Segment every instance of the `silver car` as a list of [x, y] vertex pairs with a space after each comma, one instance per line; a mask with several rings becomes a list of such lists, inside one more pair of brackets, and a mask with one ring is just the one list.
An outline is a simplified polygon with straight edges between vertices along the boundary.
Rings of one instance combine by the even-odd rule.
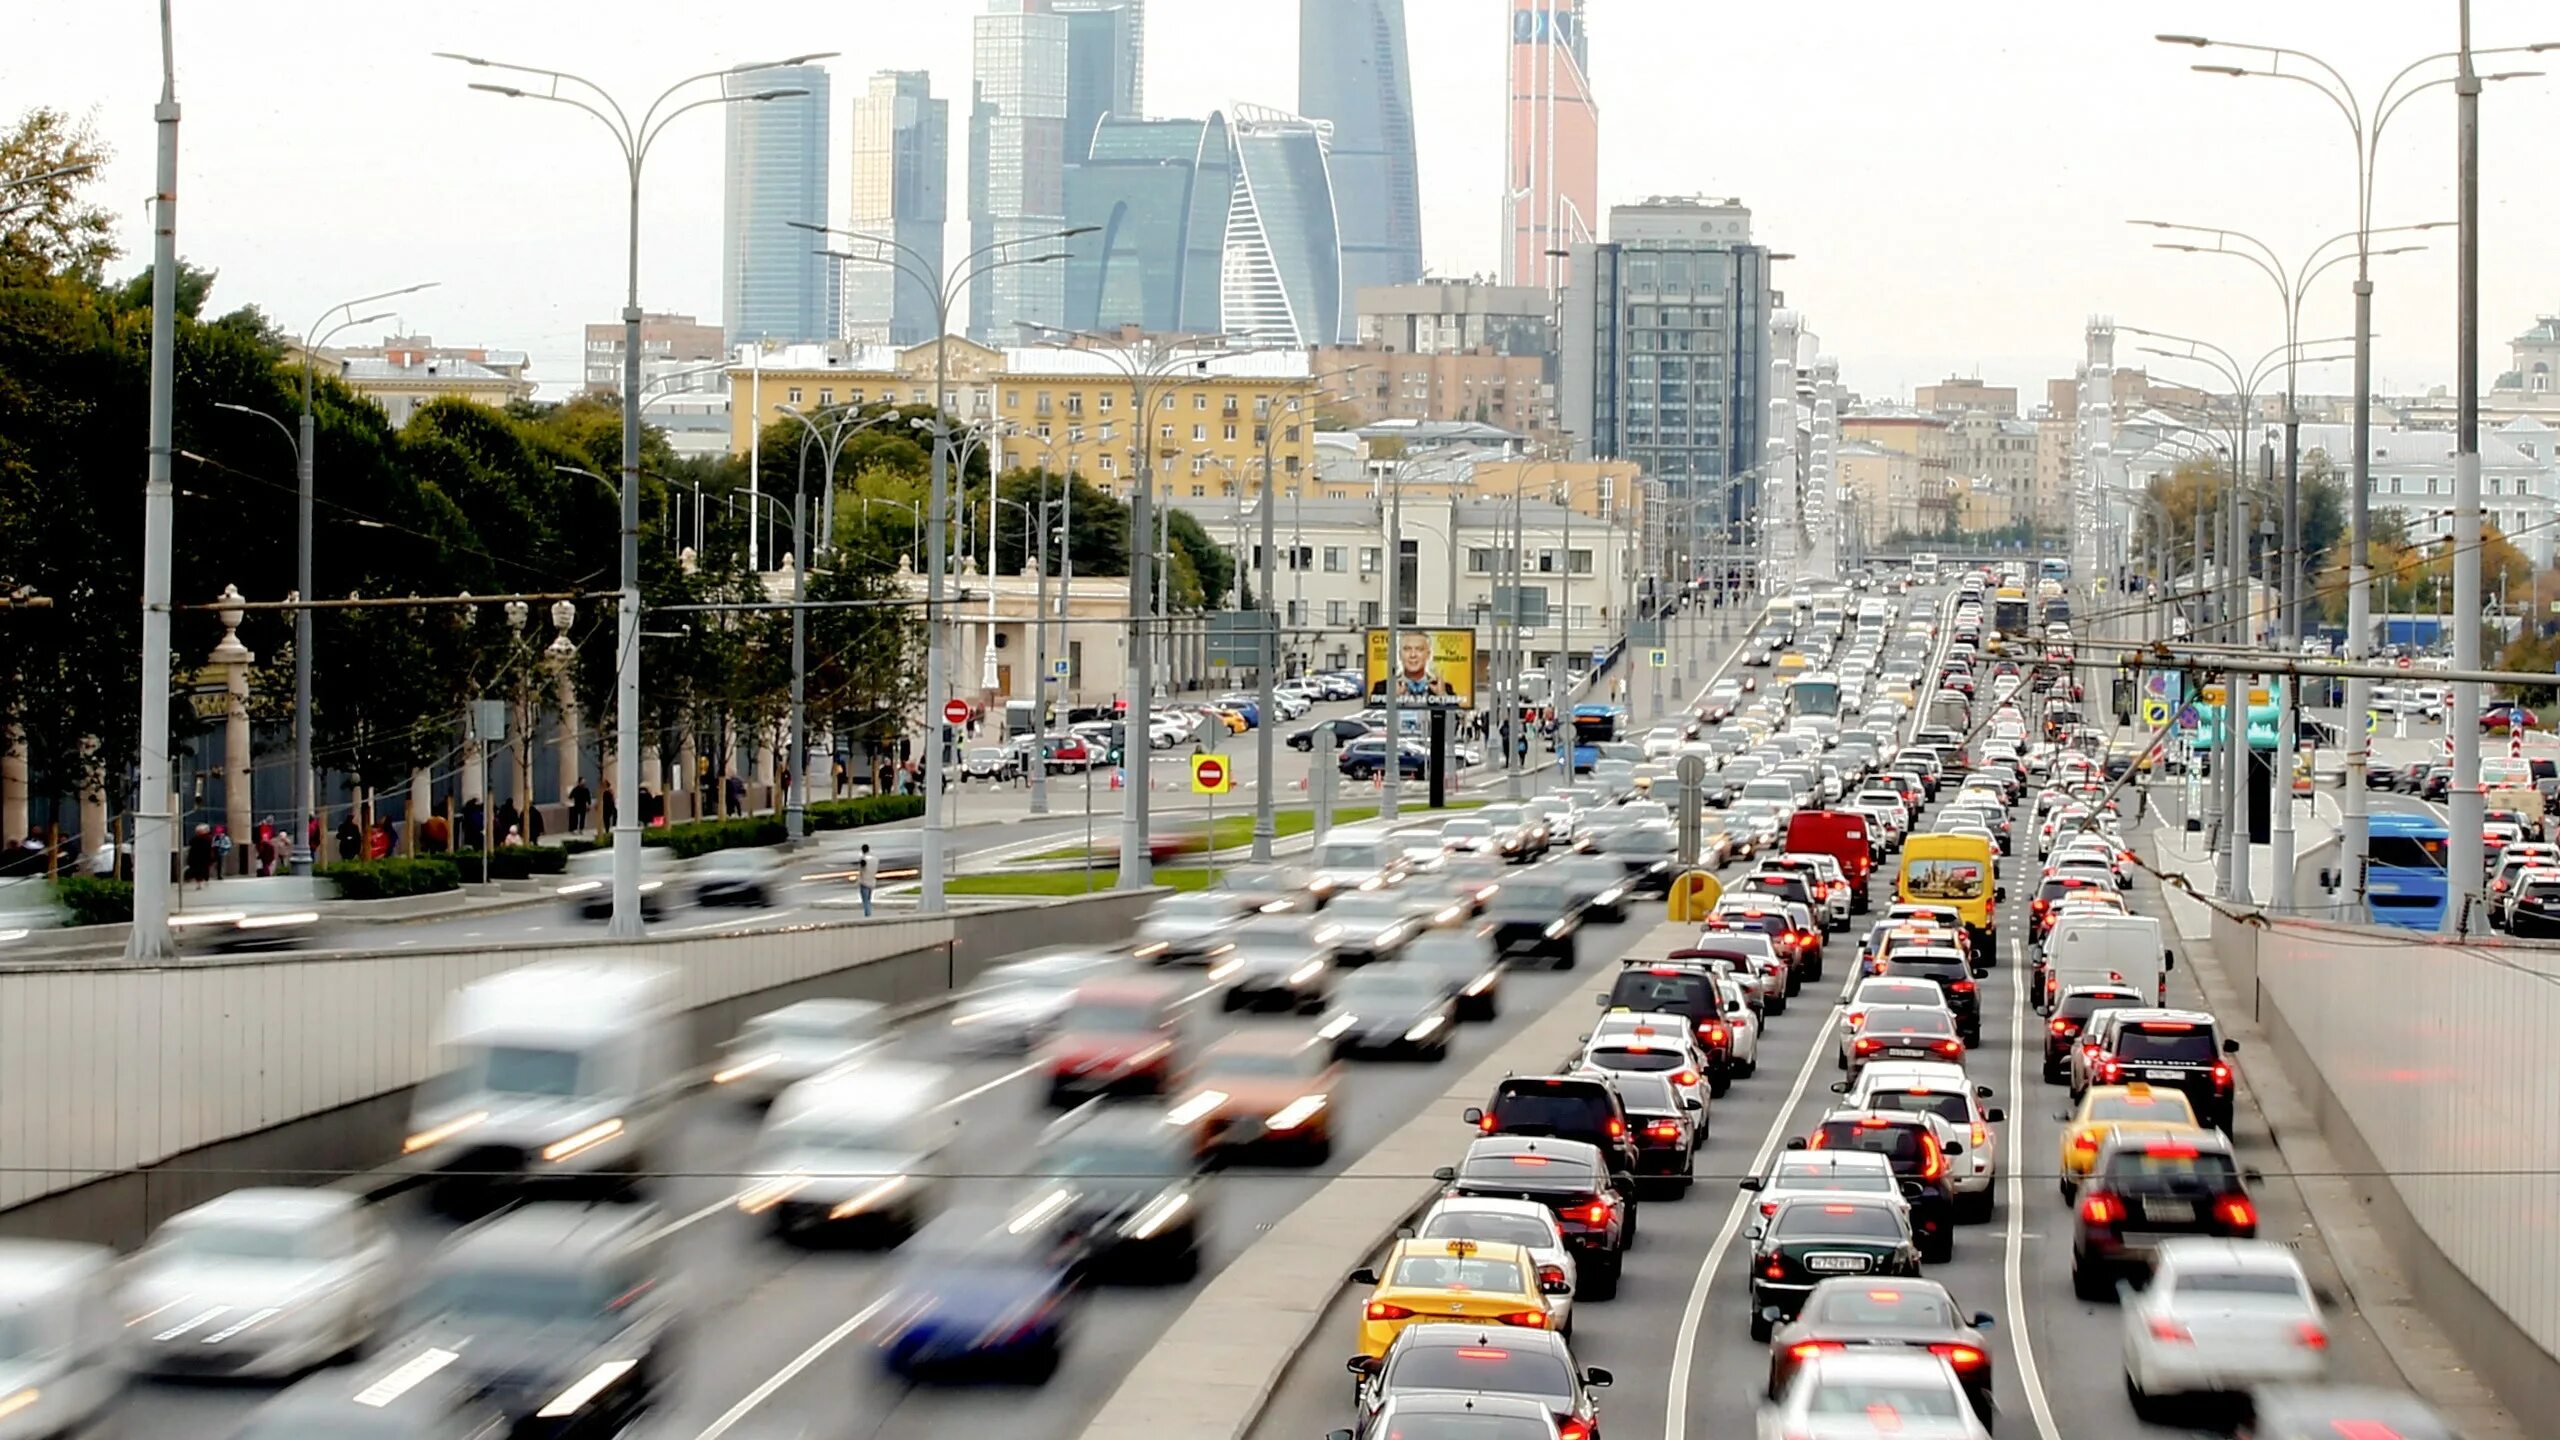
[[279, 1187], [238, 1189], [169, 1219], [134, 1258], [126, 1273], [122, 1294], [128, 1362], [135, 1371], [198, 1377], [284, 1377], [298, 1374], [370, 1344], [394, 1304], [398, 1257], [392, 1238], [360, 1196], [344, 1191]]
[[1127, 958], [1096, 950], [1058, 949], [989, 967], [957, 997], [947, 1023], [948, 1042], [960, 1053], [1025, 1053], [1043, 1039], [1069, 1004], [1080, 984], [1129, 968]]

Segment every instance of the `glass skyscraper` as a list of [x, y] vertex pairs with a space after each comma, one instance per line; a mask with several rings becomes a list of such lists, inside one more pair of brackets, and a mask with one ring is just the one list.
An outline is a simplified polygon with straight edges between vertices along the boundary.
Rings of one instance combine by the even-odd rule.
[[1134, 119], [1143, 116], [1144, 0], [1051, 0], [1052, 7], [1066, 22], [1068, 39], [1065, 141], [1065, 161], [1071, 165], [1085, 156], [1103, 115]]
[[1336, 343], [1350, 337], [1355, 321], [1343, 283], [1341, 241], [1328, 155], [1328, 125], [1263, 107], [1240, 106], [1229, 116], [1237, 171], [1227, 218], [1221, 277], [1222, 330], [1232, 343], [1272, 347], [1300, 347]]
[[[989, 0], [987, 13], [975, 18], [968, 177], [971, 251], [1032, 239], [1064, 229], [1069, 23], [1044, 0]], [[1063, 325], [1067, 276], [1061, 264], [1029, 264], [993, 269], [970, 282], [969, 333], [973, 339], [1002, 343], [1019, 339], [1022, 325]], [[1039, 253], [1017, 246], [1007, 254]]]
[[731, 90], [801, 89], [807, 94], [765, 102], [724, 106], [726, 146], [723, 206], [723, 317], [729, 343], [821, 341], [835, 337], [838, 318], [836, 262], [816, 254], [820, 238], [791, 227], [790, 221], [829, 224], [829, 74], [822, 66], [802, 65], [745, 72], [728, 80]]
[[1410, 284], [1424, 275], [1411, 80], [1407, 56], [1403, 0], [1300, 0], [1299, 114], [1332, 124], [1331, 174], [1341, 228], [1342, 284], [1347, 296], [1363, 287]]
[[1096, 128], [1088, 156], [1068, 168], [1066, 186], [1069, 226], [1095, 228], [1067, 243], [1067, 325], [1080, 329], [1110, 329], [1133, 324], [1155, 333], [1213, 333], [1221, 327], [1221, 269], [1235, 168], [1226, 118], [1214, 113], [1206, 120], [1104, 118]]
[[[857, 239], [845, 247], [849, 254], [880, 253], [939, 276], [945, 263], [948, 175], [948, 102], [931, 97], [929, 73], [920, 71], [881, 71], [872, 76], [868, 90], [853, 106], [850, 227], [861, 234], [896, 243], [866, 245]], [[935, 286], [886, 264], [848, 263], [843, 267], [844, 339], [911, 346], [932, 337]]]

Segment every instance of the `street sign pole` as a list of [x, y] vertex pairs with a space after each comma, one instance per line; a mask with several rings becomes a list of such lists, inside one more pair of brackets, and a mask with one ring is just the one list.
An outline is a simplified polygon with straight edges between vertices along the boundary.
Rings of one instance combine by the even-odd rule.
[[1326, 723], [1317, 728], [1312, 749], [1308, 783], [1311, 809], [1311, 834], [1314, 843], [1321, 844], [1330, 828], [1334, 801], [1334, 781], [1337, 771], [1335, 751], [1337, 739], [1333, 725]]
[[1693, 754], [1682, 756], [1677, 763], [1676, 772], [1679, 784], [1678, 828], [1679, 866], [1684, 871], [1698, 865], [1701, 844], [1704, 766], [1703, 758]]

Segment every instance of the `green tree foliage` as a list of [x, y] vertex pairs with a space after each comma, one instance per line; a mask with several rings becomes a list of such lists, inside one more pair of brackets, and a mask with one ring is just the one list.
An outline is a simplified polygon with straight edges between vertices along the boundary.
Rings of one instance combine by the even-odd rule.
[[0, 287], [60, 282], [94, 287], [115, 255], [112, 214], [86, 197], [94, 170], [69, 175], [57, 172], [102, 164], [109, 154], [87, 120], [75, 121], [58, 111], [40, 107], [27, 113], [0, 138], [0, 200]]

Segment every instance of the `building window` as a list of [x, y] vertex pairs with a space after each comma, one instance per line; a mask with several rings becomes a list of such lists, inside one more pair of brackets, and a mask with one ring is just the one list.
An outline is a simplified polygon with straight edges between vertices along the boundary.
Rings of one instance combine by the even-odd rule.
[[1209, 395], [1205, 392], [1194, 392], [1193, 397], [1195, 411], [1205, 411], [1209, 409]]
[[1348, 622], [1348, 602], [1339, 599], [1326, 601], [1326, 625], [1340, 627]]
[[1008, 390], [1005, 394], [1005, 404], [1008, 409], [1019, 409], [1021, 403], [1020, 392], [1015, 390]]
[[1100, 457], [1100, 468], [1106, 472], [1116, 472], [1116, 460], [1114, 456], [1106, 453]]
[[1207, 427], [1203, 424], [1195, 424], [1192, 427], [1191, 439], [1195, 442], [1201, 442], [1207, 440]]
[[1570, 552], [1570, 565], [1572, 574], [1587, 575], [1594, 573], [1593, 560], [1593, 552], [1586, 549], [1576, 549]]
[[1206, 496], [1206, 486], [1195, 484], [1190, 487], [1190, 495], [1195, 498]]
[[1293, 476], [1299, 473], [1301, 466], [1300, 456], [1292, 455], [1285, 458], [1284, 465], [1285, 472]]
[[1380, 601], [1359, 601], [1359, 623], [1365, 627], [1374, 627], [1379, 623], [1381, 611]]
[[1051, 438], [1051, 427], [1048, 423], [1044, 422], [1037, 426], [1036, 433], [1040, 439], [1047, 440]]
[[1169, 423], [1160, 425], [1160, 439], [1171, 442], [1175, 437], [1175, 427]]
[[1327, 573], [1344, 573], [1347, 565], [1347, 549], [1341, 546], [1324, 546], [1322, 552], [1322, 560], [1323, 570]]
[[1292, 627], [1302, 627], [1306, 622], [1306, 602], [1301, 599], [1292, 599], [1286, 602], [1285, 624]]
[[1291, 424], [1283, 428], [1282, 438], [1285, 443], [1298, 443], [1300, 434], [1300, 426], [1296, 424]]
[[1069, 415], [1081, 415], [1083, 408], [1083, 395], [1079, 392], [1071, 392], [1066, 399], [1066, 410]]
[[1097, 399], [1097, 409], [1106, 412], [1113, 410], [1114, 406], [1114, 393], [1107, 391], [1099, 393]]
[[[1238, 438], [1238, 426], [1232, 423], [1223, 425], [1223, 439], [1228, 442], [1235, 442]], [[1257, 433], [1257, 443], [1261, 437]]]
[[788, 391], [788, 403], [796, 406], [803, 402], [803, 391], [798, 387], [791, 387]]
[[819, 402], [822, 407], [828, 407], [834, 405], [834, 393], [832, 388], [822, 388], [819, 393]]
[[1467, 553], [1467, 573], [1471, 575], [1480, 575], [1492, 573], [1496, 563], [1494, 550], [1489, 547], [1469, 547]]
[[1050, 414], [1052, 410], [1052, 399], [1049, 392], [1037, 392], [1034, 409], [1036, 415], [1045, 416]]
[[1359, 557], [1360, 571], [1364, 574], [1375, 573], [1380, 567], [1382, 552], [1381, 547], [1365, 546], [1360, 548]]

